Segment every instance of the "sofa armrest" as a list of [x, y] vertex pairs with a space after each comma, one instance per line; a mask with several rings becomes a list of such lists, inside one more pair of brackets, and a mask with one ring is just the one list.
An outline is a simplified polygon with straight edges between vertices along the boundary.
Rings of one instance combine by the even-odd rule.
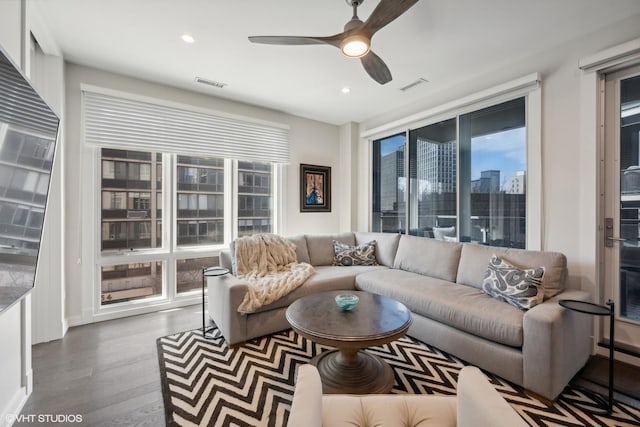
[[490, 383], [483, 373], [477, 367], [467, 366], [461, 370], [458, 378], [457, 395], [457, 427], [519, 427], [528, 425]]
[[227, 274], [222, 276], [215, 276], [207, 277], [208, 295], [208, 312], [210, 317], [215, 323], [223, 336], [230, 345], [246, 341], [247, 337], [246, 316], [236, 311], [248, 290], [248, 284], [243, 280], [239, 279], [231, 274]]
[[564, 387], [571, 379], [586, 363], [591, 352], [592, 344], [591, 338], [592, 334], [593, 318], [584, 314], [565, 309], [557, 302], [562, 299], [571, 299], [585, 301], [590, 301], [590, 294], [577, 290], [567, 290], [525, 312], [523, 323], [523, 387], [553, 401], [562, 391]]
[[306, 364], [299, 366], [297, 376], [294, 394], [287, 426], [292, 427], [306, 426], [311, 427], [322, 427], [322, 386], [320, 377], [318, 371], [313, 365]]

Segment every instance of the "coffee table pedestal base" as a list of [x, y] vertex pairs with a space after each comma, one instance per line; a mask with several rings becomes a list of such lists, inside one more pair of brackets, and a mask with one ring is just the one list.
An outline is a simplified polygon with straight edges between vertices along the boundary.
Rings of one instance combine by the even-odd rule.
[[336, 350], [326, 351], [318, 355], [311, 360], [311, 364], [317, 367], [320, 375], [324, 394], [368, 394], [375, 393], [382, 394], [390, 392], [394, 384], [394, 377], [392, 369], [385, 361], [378, 357], [363, 351], [349, 349], [347, 350]]

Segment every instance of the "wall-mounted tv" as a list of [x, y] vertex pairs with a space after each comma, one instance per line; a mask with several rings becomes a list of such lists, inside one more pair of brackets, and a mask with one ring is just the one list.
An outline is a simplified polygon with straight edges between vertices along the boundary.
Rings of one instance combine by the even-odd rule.
[[34, 286], [43, 229], [45, 212], [50, 188], [50, 178], [54, 160], [59, 119], [0, 46], [0, 313], [6, 310], [30, 291]]

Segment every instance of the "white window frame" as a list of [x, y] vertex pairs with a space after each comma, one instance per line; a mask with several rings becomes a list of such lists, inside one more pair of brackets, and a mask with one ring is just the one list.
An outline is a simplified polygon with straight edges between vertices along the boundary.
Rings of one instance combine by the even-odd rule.
[[360, 152], [366, 153], [367, 166], [361, 169], [367, 172], [367, 178], [361, 177], [367, 184], [367, 191], [361, 192], [359, 201], [361, 206], [368, 206], [366, 212], [359, 212], [358, 222], [363, 229], [371, 230], [373, 201], [372, 196], [373, 185], [372, 181], [373, 141], [422, 127], [517, 98], [525, 97], [527, 150], [526, 209], [526, 225], [527, 229], [526, 248], [532, 250], [542, 250], [544, 246], [544, 225], [542, 187], [542, 152], [541, 129], [542, 117], [541, 78], [538, 72], [523, 77], [406, 117], [365, 131], [360, 134]]
[[[237, 160], [225, 159], [224, 210], [225, 223], [224, 242], [218, 245], [177, 247], [177, 228], [175, 222], [177, 215], [177, 173], [175, 173], [178, 153], [173, 154], [163, 153], [162, 180], [163, 184], [162, 193], [162, 247], [125, 252], [101, 253], [101, 206], [102, 202], [101, 181], [102, 166], [101, 155], [101, 147], [85, 145], [82, 152], [81, 185], [82, 203], [79, 207], [82, 220], [80, 238], [81, 253], [78, 254], [77, 263], [82, 265], [82, 323], [87, 323], [146, 313], [201, 303], [202, 295], [200, 289], [178, 294], [176, 284], [177, 260], [195, 258], [217, 256], [237, 235], [237, 178]], [[162, 291], [161, 295], [104, 306], [101, 303], [101, 266], [108, 265], [162, 261], [163, 268]], [[279, 218], [282, 190], [281, 165], [272, 164], [273, 232], [278, 234], [283, 220]]]

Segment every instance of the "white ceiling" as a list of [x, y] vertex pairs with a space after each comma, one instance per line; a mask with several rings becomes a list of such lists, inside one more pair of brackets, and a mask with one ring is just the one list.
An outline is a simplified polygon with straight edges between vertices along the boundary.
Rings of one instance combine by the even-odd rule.
[[[429, 96], [524, 57], [523, 53], [544, 52], [625, 19], [640, 15], [640, 0], [422, 0], [373, 37], [372, 49], [388, 64], [394, 80], [382, 87], [367, 75], [358, 60], [345, 58], [335, 47], [321, 45], [301, 46], [276, 46], [252, 44], [246, 38], [251, 35], [296, 35], [323, 36], [338, 33], [351, 17], [351, 10], [344, 0], [247, 0], [243, 1], [189, 0], [28, 0], [38, 5], [55, 40], [67, 61], [248, 103], [330, 123], [362, 122], [392, 109], [409, 105]], [[194, 82], [196, 76], [227, 83], [223, 89], [210, 88]], [[365, 0], [359, 11], [360, 19], [365, 20], [379, 1]], [[398, 90], [421, 77], [430, 81], [405, 92]], [[196, 42], [190, 45], [180, 40], [183, 33], [192, 34]], [[351, 87], [349, 95], [341, 92], [343, 86]], [[529, 72], [537, 71], [534, 63]]]

